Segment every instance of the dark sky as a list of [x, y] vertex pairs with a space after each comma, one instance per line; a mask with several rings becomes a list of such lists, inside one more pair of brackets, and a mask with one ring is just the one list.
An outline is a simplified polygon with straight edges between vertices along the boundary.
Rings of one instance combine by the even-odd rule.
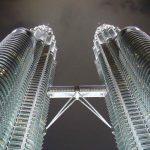
[[[95, 84], [100, 84], [94, 63], [94, 57], [92, 49], [93, 43], [92, 43], [95, 30], [98, 25], [105, 23], [112, 24], [121, 28], [128, 25], [134, 25], [139, 27], [146, 32], [150, 34], [150, 0], [0, 0], [0, 16], [1, 20], [0, 27], [0, 38], [1, 40], [10, 32], [17, 27], [23, 26], [24, 27], [30, 28], [40, 24], [48, 24], [52, 27], [56, 37], [58, 50], [57, 57], [58, 64], [57, 65], [54, 85], [72, 85]], [[100, 121], [87, 110], [79, 103], [77, 102], [49, 129], [45, 139], [43, 150], [116, 150], [116, 145], [110, 130]], [[66, 100], [60, 100], [54, 101], [53, 99], [50, 106], [49, 121], [53, 117], [64, 103]], [[94, 99], [90, 102], [108, 119], [104, 99]]]

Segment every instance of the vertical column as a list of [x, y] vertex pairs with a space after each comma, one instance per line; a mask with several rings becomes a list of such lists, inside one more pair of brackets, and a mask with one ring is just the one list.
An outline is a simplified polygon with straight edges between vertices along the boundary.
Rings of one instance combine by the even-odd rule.
[[133, 80], [137, 90], [139, 97], [140, 97], [138, 101], [144, 114], [146, 118], [150, 121], [150, 102], [149, 98], [150, 94], [150, 56], [149, 57], [150, 49], [150, 37], [145, 33], [139, 29], [135, 27], [127, 27], [121, 31], [117, 38], [119, 47], [121, 47], [120, 58], [122, 61], [126, 69], [132, 74], [131, 79]]
[[19, 99], [23, 97], [23, 93], [19, 92], [21, 87], [23, 86], [23, 81], [24, 83], [27, 73], [27, 71], [31, 65], [33, 60], [33, 46], [35, 41], [34, 41], [32, 33], [28, 30], [24, 28], [18, 28], [8, 35], [0, 44], [0, 149], [3, 149], [8, 139], [12, 129], [14, 121], [18, 111], [18, 108], [21, 102]]
[[[34, 28], [35, 29], [31, 29], [36, 40], [42, 44], [41, 54], [38, 54], [39, 59], [35, 66], [35, 71], [31, 74], [33, 74], [30, 78], [24, 98], [19, 110], [10, 139], [7, 145], [7, 149], [9, 150], [16, 149], [24, 149], [41, 150], [42, 148], [43, 137], [45, 134], [45, 129], [46, 119], [48, 111], [49, 103], [50, 100], [47, 95], [47, 89], [50, 83], [51, 86], [52, 84], [54, 74], [54, 70], [56, 62], [56, 53], [57, 51], [55, 38], [53, 34], [52, 29], [47, 26], [42, 25]], [[36, 46], [37, 48], [37, 43]]]
[[[134, 81], [130, 80], [131, 73], [126, 69], [127, 65], [122, 63], [121, 54], [121, 52], [122, 46], [118, 47], [116, 40], [118, 36], [118, 32], [120, 32], [118, 29], [113, 26], [105, 25], [103, 25], [98, 28], [101, 28], [100, 33], [99, 32], [95, 34], [94, 45], [95, 50], [93, 51], [97, 50], [96, 57], [99, 61], [101, 65], [102, 71], [107, 89], [108, 90], [108, 94], [106, 97], [106, 102], [108, 110], [114, 131], [115, 136], [118, 148], [121, 149], [145, 149], [150, 147], [150, 141], [149, 130], [146, 124], [146, 119], [143, 114], [141, 109], [140, 108], [138, 103], [136, 97], [132, 96], [134, 95], [133, 90], [130, 89], [130, 87], [129, 83], [134, 83], [132, 82]], [[110, 27], [114, 32], [113, 36], [110, 37]]]

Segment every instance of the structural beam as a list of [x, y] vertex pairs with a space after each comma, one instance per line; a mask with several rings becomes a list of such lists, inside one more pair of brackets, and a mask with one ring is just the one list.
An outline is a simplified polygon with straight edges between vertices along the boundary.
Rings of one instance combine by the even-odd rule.
[[87, 98], [94, 97], [92, 98], [97, 97], [105, 97], [106, 93], [106, 89], [104, 85], [82, 85], [80, 86], [57, 86], [49, 87], [48, 91], [47, 93], [50, 98], [71, 98], [74, 94], [74, 93], [78, 91], [83, 97]]
[[81, 102], [81, 104], [82, 104], [95, 115], [106, 125], [110, 128], [111, 128], [111, 126], [102, 116], [92, 105], [86, 98], [105, 97], [106, 93], [106, 90], [104, 85], [97, 85], [99, 86], [93, 85], [95, 86], [91, 85], [93, 86], [61, 86], [49, 87], [48, 94], [49, 98], [55, 99], [53, 98], [69, 98], [69, 99], [66, 103], [60, 110], [57, 114], [50, 122], [46, 128], [46, 130], [52, 126], [61, 115], [63, 115], [66, 110], [71, 107], [73, 103], [77, 101]]

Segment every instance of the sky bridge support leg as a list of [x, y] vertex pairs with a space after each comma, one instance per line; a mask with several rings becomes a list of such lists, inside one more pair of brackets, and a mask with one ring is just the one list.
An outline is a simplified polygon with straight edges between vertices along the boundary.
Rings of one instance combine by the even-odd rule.
[[[75, 101], [79, 101], [80, 102], [89, 110], [95, 115], [106, 125], [110, 128], [111, 128], [111, 126], [102, 116], [94, 107], [86, 98], [88, 93], [86, 95], [86, 96], [83, 95], [82, 92], [81, 93], [78, 89], [76, 92], [76, 89], [71, 97], [60, 110], [57, 114], [48, 125], [46, 128], [46, 130], [51, 127], [60, 116], [71, 106], [72, 106], [72, 105]], [[92, 89], [90, 89], [90, 92], [92, 92]], [[95, 87], [93, 91], [95, 92]], [[63, 90], [62, 88], [61, 86], [61, 90]], [[96, 89], [97, 91], [99, 90], [101, 92], [98, 88], [98, 90]], [[56, 86], [55, 89], [56, 91]], [[87, 92], [88, 92], [89, 91], [85, 91]], [[103, 98], [103, 95], [102, 96]]]

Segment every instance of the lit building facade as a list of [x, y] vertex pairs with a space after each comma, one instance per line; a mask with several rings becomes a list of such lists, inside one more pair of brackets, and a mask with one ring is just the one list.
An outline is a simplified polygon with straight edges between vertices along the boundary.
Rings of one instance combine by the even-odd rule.
[[[105, 24], [98, 27], [95, 33], [93, 50], [95, 55], [95, 62], [101, 82], [104, 81], [105, 86], [89, 86], [61, 87], [50, 87], [52, 86], [56, 63], [56, 53], [57, 51], [55, 37], [51, 28], [45, 25], [39, 26], [29, 30], [24, 28], [18, 28], [8, 35], [0, 44], [0, 150], [41, 150], [42, 148], [43, 138], [47, 129], [76, 101], [79, 101], [92, 112], [110, 128], [115, 136], [116, 142], [119, 150], [150, 150], [150, 102], [149, 98], [150, 94], [150, 38], [146, 33], [135, 27], [128, 27], [122, 30], [117, 27]], [[50, 98], [70, 98], [46, 128], [45, 128]], [[111, 127], [107, 122], [89, 102], [85, 98], [89, 97], [105, 97], [106, 104], [112, 125]]]
[[95, 33], [94, 38], [94, 44], [93, 49], [95, 56], [95, 61], [97, 69], [100, 79], [104, 78], [105, 83], [107, 92], [105, 99], [113, 130], [118, 148], [120, 150], [150, 150], [150, 100], [149, 98], [150, 92], [150, 37], [146, 33], [135, 27], [128, 27], [124, 29], [120, 30], [119, 28], [109, 25], [104, 24], [98, 27]]
[[13, 150], [22, 149], [41, 150], [42, 148], [43, 137], [45, 133], [45, 129], [46, 119], [48, 112], [49, 103], [49, 99], [47, 95], [47, 88], [52, 85], [56, 62], [56, 53], [57, 51], [55, 37], [53, 33], [52, 29], [47, 26], [42, 25], [30, 30], [23, 28], [19, 28], [15, 30], [6, 37], [0, 44], [0, 150]]

